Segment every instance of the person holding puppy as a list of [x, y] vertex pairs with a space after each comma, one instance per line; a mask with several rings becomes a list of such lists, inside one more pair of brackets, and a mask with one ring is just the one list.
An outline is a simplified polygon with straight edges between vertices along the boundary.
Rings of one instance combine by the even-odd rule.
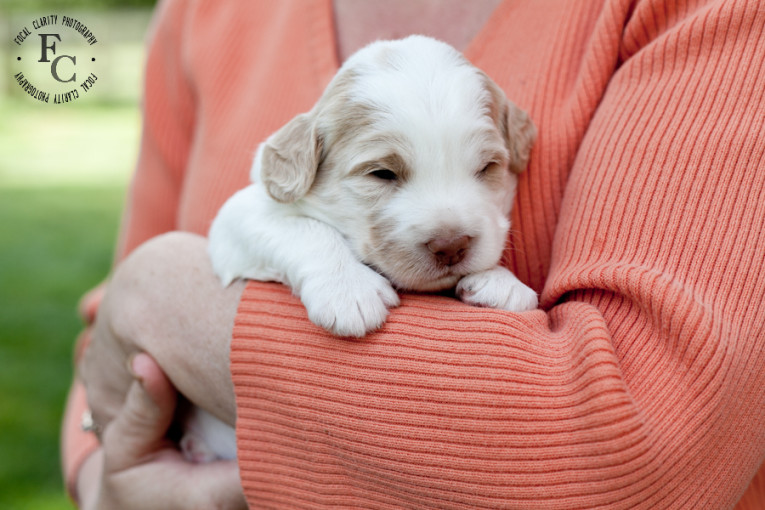
[[[68, 484], [84, 508], [185, 508], [194, 505], [226, 507], [618, 508], [755, 508], [764, 501], [761, 467], [765, 454], [762, 351], [765, 344], [764, 178], [765, 14], [757, 1], [561, 1], [551, 5], [513, 1], [445, 4], [426, 17], [430, 2], [391, 2], [383, 12], [363, 1], [197, 2], [171, 0], [159, 6], [149, 53], [142, 146], [119, 247], [120, 262], [107, 288], [83, 358], [82, 371], [101, 443], [78, 431], [85, 390], [78, 380], [73, 387], [65, 427], [65, 459]], [[210, 268], [202, 236], [226, 197], [247, 183], [249, 161], [257, 144], [297, 114], [309, 110], [346, 56], [374, 38], [406, 36], [401, 31], [424, 32], [453, 44], [530, 114], [540, 132], [527, 171], [521, 175], [503, 264], [540, 295], [540, 309], [521, 313], [471, 307], [445, 296], [404, 295], [383, 329], [355, 342], [334, 337], [309, 323], [300, 302], [282, 285], [252, 282], [221, 286]], [[174, 387], [191, 401], [237, 428], [239, 480], [235, 463], [187, 464], [163, 438], [175, 405]]]

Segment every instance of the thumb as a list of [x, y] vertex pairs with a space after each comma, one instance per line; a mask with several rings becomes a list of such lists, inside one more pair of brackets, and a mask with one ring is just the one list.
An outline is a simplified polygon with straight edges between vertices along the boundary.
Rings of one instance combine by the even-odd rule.
[[106, 455], [104, 468], [106, 472], [115, 472], [124, 470], [145, 462], [146, 457], [159, 451], [166, 443], [165, 435], [173, 420], [176, 404], [177, 394], [172, 384], [157, 363], [146, 353], [138, 353], [130, 362], [131, 370], [135, 378], [130, 387], [122, 408], [114, 419], [106, 428], [103, 435], [103, 444]]

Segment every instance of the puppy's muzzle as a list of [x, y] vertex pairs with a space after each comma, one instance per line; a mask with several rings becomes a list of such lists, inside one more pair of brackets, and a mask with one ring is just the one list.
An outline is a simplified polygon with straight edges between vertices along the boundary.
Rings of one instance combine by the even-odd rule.
[[425, 243], [428, 249], [432, 254], [438, 264], [442, 266], [453, 266], [458, 264], [466, 258], [472, 244], [473, 238], [467, 235], [449, 235], [437, 237]]

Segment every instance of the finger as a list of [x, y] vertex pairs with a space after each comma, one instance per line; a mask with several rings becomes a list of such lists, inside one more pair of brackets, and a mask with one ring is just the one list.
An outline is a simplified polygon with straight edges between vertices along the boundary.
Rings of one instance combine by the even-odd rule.
[[192, 476], [194, 490], [187, 492], [180, 497], [185, 498], [181, 508], [192, 508], [200, 501], [208, 501], [207, 507], [228, 510], [240, 510], [248, 508], [241, 484], [238, 466], [236, 461], [219, 461], [203, 465], [198, 465]]
[[132, 374], [141, 383], [145, 390], [145, 396], [149, 397], [158, 408], [162, 409], [175, 408], [177, 393], [171, 382], [162, 369], [152, 357], [144, 353], [139, 353], [133, 356], [129, 363]]
[[105, 472], [118, 472], [143, 463], [149, 455], [157, 452], [166, 441], [165, 435], [173, 419], [177, 397], [175, 389], [154, 360], [146, 354], [139, 353], [132, 359], [131, 368], [135, 378], [129, 389], [124, 405], [104, 432]]
[[78, 313], [81, 319], [87, 324], [93, 324], [98, 307], [103, 298], [106, 287], [106, 282], [102, 282], [101, 284], [87, 292], [81, 299], [78, 304]]
[[107, 484], [106, 498], [102, 495], [102, 508], [110, 509], [115, 508], [150, 510], [185, 510], [191, 508], [213, 508], [223, 510], [244, 510], [248, 508], [239, 479], [236, 461], [221, 461], [204, 464], [196, 464], [187, 462], [178, 451], [165, 450], [159, 456], [144, 464], [120, 473], [113, 473]]

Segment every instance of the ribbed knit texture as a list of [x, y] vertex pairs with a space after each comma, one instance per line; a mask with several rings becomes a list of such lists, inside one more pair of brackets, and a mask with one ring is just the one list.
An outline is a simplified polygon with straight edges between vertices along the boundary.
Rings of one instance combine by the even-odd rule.
[[[490, 75], [535, 121], [540, 131], [529, 169], [520, 180], [505, 263], [541, 294], [541, 310], [520, 314], [469, 307], [446, 297], [407, 294], [381, 331], [356, 341], [333, 338], [309, 322], [302, 304], [283, 286], [252, 282], [243, 295], [234, 333], [230, 362], [237, 395], [239, 452], [242, 480], [252, 508], [669, 508], [712, 509], [765, 507], [763, 474], [747, 488], [765, 459], [765, 9], [760, 1], [606, 0], [504, 1], [466, 51], [466, 56]], [[255, 146], [295, 114], [310, 109], [337, 67], [330, 0], [191, 2], [175, 0], [161, 6], [147, 70], [146, 130], [123, 235], [123, 253], [168, 228], [205, 233], [218, 207], [236, 189], [246, 184]]]

